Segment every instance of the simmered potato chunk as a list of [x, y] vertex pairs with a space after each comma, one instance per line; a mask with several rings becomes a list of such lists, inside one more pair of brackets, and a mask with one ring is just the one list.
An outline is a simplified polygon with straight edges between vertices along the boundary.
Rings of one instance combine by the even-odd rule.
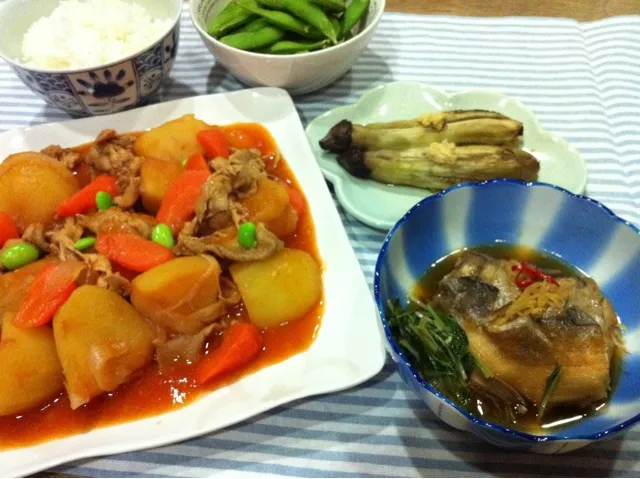
[[283, 213], [285, 208], [289, 203], [289, 196], [285, 186], [279, 182], [266, 178], [261, 178], [258, 182], [256, 192], [242, 199], [241, 204], [246, 210], [249, 218], [254, 222], [261, 222], [266, 223], [277, 218]]
[[268, 230], [281, 239], [283, 239], [295, 232], [298, 224], [298, 215], [295, 209], [291, 205], [287, 205], [280, 216], [264, 224]]
[[156, 267], [136, 277], [132, 283], [131, 302], [144, 316], [170, 331], [186, 334], [194, 334], [225, 313], [225, 303], [219, 300], [221, 267], [213, 256], [198, 256], [177, 258]]
[[22, 230], [31, 223], [41, 223], [45, 224], [53, 220], [57, 206], [78, 190], [78, 185], [75, 176], [61, 164], [43, 154], [32, 152], [10, 155], [0, 166], [0, 211], [5, 211], [13, 216], [19, 229]]
[[174, 181], [183, 174], [184, 169], [179, 162], [168, 162], [150, 158], [144, 161], [141, 170], [141, 196], [143, 207], [149, 212], [154, 214], [157, 213], [163, 198]]
[[284, 238], [296, 230], [298, 219], [298, 215], [292, 207], [287, 189], [282, 183], [267, 178], [263, 178], [258, 181], [258, 187], [255, 193], [242, 199], [241, 203], [247, 212], [248, 218], [254, 222], [262, 222], [273, 233], [280, 238]]
[[201, 120], [196, 119], [194, 115], [186, 115], [182, 117], [165, 123], [140, 135], [136, 141], [135, 146], [135, 153], [140, 156], [147, 158], [154, 158], [159, 160], [179, 162], [195, 153], [205, 153], [196, 138], [196, 134], [210, 126]]
[[47, 326], [23, 329], [15, 326], [12, 321], [14, 314], [5, 314], [3, 318], [0, 345], [0, 416], [19, 414], [42, 405], [48, 400], [54, 397], [63, 388], [63, 378], [62, 369], [57, 355], [52, 330]]
[[53, 328], [56, 346], [66, 380], [66, 387], [72, 408], [76, 409], [105, 391], [112, 391], [129, 379], [131, 374], [153, 361], [153, 334], [151, 328], [140, 315], [133, 306], [114, 292], [86, 284], [76, 290], [58, 312], [53, 321]]
[[246, 263], [236, 263], [230, 266], [231, 275], [238, 287], [251, 321], [259, 327], [274, 327], [298, 319], [314, 307], [320, 301], [322, 290], [321, 269], [312, 256], [305, 251], [285, 248], [275, 255], [264, 260]]

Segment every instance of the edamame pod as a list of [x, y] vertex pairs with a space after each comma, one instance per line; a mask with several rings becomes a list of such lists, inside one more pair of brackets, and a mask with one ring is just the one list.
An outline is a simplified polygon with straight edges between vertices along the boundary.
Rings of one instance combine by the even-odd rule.
[[257, 0], [258, 4], [260, 4], [260, 6], [282, 11], [286, 9], [285, 8], [282, 0]]
[[226, 34], [232, 30], [241, 26], [247, 23], [255, 18], [255, 15], [233, 2], [232, 2], [223, 9], [208, 25], [208, 33], [216, 38]]
[[302, 53], [321, 49], [328, 44], [326, 40], [315, 42], [303, 42], [284, 40], [282, 40], [275, 43], [266, 49], [264, 53], [275, 54], [289, 54]]
[[285, 33], [281, 30], [272, 26], [267, 26], [256, 32], [241, 32], [225, 36], [220, 41], [225, 44], [232, 47], [244, 50], [257, 50], [271, 45], [281, 39]]
[[286, 9], [295, 16], [307, 22], [317, 28], [327, 38], [331, 40], [333, 44], [337, 43], [337, 36], [329, 19], [322, 9], [306, 0], [283, 0], [283, 4]]
[[345, 11], [346, 6], [344, 0], [310, 0], [315, 4], [319, 6], [324, 10], [330, 12], [334, 12], [339, 13]]
[[339, 40], [343, 39], [342, 38], [342, 28], [340, 20], [336, 17], [332, 15], [328, 17], [330, 21], [338, 39]]
[[296, 33], [307, 38], [314, 39], [319, 39], [324, 37], [317, 29], [285, 12], [269, 10], [259, 7], [255, 0], [237, 0], [239, 5], [252, 13], [261, 17], [269, 23], [280, 29]]
[[352, 29], [362, 18], [368, 9], [371, 0], [352, 0], [350, 4], [347, 7], [342, 19], [342, 36], [345, 37], [349, 34]]
[[248, 32], [256, 32], [268, 26], [269, 26], [269, 22], [268, 22], [263, 18], [257, 18], [244, 26], [240, 29], [233, 33]]

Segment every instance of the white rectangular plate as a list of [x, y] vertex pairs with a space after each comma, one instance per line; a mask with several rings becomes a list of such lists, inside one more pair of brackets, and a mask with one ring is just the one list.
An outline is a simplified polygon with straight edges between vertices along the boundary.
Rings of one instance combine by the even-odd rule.
[[235, 122], [259, 122], [266, 126], [274, 137], [306, 195], [315, 224], [319, 250], [324, 263], [325, 312], [316, 340], [307, 351], [250, 375], [231, 385], [208, 394], [179, 410], [158, 416], [91, 431], [87, 433], [44, 443], [31, 447], [0, 452], [0, 476], [23, 476], [77, 459], [120, 453], [164, 445], [215, 431], [296, 399], [344, 389], [361, 383], [378, 373], [384, 364], [385, 354], [373, 299], [320, 170], [311, 151], [293, 102], [284, 89], [258, 88], [230, 93], [195, 97], [164, 103], [109, 116], [89, 118], [0, 133], [0, 159], [16, 152], [41, 149], [54, 143], [66, 147], [92, 141], [103, 128], [113, 128], [120, 132], [140, 131], [189, 113], [211, 124], [225, 124]]

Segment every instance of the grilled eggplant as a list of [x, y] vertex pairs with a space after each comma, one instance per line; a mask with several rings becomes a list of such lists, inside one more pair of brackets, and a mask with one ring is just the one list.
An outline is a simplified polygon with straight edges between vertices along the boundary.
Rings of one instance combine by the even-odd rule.
[[438, 190], [463, 182], [482, 181], [495, 178], [509, 178], [530, 181], [537, 180], [540, 165], [534, 156], [522, 150], [519, 145], [523, 129], [522, 123], [497, 113], [479, 110], [460, 110], [427, 114], [414, 119], [384, 123], [376, 123], [364, 126], [344, 120], [335, 125], [319, 144], [324, 149], [338, 154], [337, 160], [348, 172], [357, 177], [373, 179], [380, 182]]
[[426, 147], [401, 150], [366, 150], [358, 148], [352, 148], [338, 155], [338, 162], [355, 177], [370, 178], [380, 182], [401, 185], [405, 185], [434, 190], [444, 189], [462, 182], [484, 181], [494, 178], [508, 178], [532, 181], [537, 179], [539, 164], [535, 157], [520, 149], [497, 146], [477, 145], [459, 146], [449, 143], [435, 143]]

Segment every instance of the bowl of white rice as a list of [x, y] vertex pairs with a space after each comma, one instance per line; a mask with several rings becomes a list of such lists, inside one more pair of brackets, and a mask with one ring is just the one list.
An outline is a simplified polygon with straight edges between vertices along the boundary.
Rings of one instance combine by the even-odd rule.
[[48, 103], [76, 116], [103, 115], [137, 107], [150, 102], [168, 76], [175, 60], [179, 37], [179, 22], [183, 0], [6, 0], [0, 3], [0, 57], [10, 65], [26, 86]]

